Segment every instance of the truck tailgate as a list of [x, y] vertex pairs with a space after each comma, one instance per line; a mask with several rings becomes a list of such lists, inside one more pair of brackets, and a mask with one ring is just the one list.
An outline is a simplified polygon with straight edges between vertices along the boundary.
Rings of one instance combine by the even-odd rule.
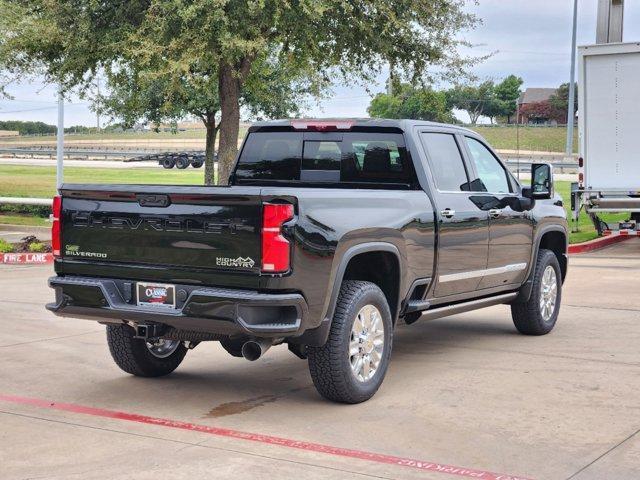
[[62, 258], [82, 261], [181, 267], [199, 269], [231, 270], [260, 273], [261, 265], [261, 243], [262, 205], [259, 187], [195, 187], [120, 185], [67, 185], [62, 188]]

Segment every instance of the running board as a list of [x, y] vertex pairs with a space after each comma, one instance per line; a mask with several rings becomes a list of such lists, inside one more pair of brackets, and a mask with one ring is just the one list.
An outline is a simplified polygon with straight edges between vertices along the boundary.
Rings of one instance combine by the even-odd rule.
[[423, 311], [420, 320], [431, 320], [462, 313], [478, 309], [506, 303], [514, 299], [518, 296], [518, 292], [512, 292], [514, 293], [503, 294], [496, 296], [489, 297], [437, 308], [430, 309]]

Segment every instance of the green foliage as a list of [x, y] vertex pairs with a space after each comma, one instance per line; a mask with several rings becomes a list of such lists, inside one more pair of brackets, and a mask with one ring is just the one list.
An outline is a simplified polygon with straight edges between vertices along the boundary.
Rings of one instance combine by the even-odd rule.
[[372, 100], [368, 110], [370, 116], [376, 118], [405, 118], [441, 122], [453, 122], [454, 120], [451, 110], [448, 106], [446, 93], [436, 91], [431, 88], [416, 88], [407, 83], [395, 86], [393, 95], [385, 94], [378, 94]]
[[56, 126], [47, 124], [43, 122], [23, 121], [13, 121], [0, 121], [0, 130], [18, 131], [22, 135], [33, 135], [37, 134], [42, 135], [51, 134], [55, 134], [57, 130]]
[[0, 253], [10, 253], [14, 251], [14, 249], [13, 245], [9, 243], [5, 240], [4, 239], [0, 239]]
[[48, 218], [51, 213], [51, 206], [29, 205], [5, 204], [0, 204], [0, 213], [19, 214], [24, 214], [31, 215], [43, 218]]
[[[195, 0], [158, 0], [115, 2], [88, 0], [0, 0], [0, 62], [10, 74], [41, 72], [48, 80], [61, 81], [68, 89], [75, 88], [87, 93], [97, 72], [106, 71], [116, 91], [132, 93], [123, 97], [120, 105], [110, 105], [111, 112], [159, 112], [170, 117], [203, 100], [202, 95], [216, 96], [219, 103], [219, 178], [225, 182], [236, 154], [241, 105], [255, 115], [293, 112], [286, 105], [298, 106], [303, 96], [320, 92], [333, 79], [369, 82], [375, 79], [385, 65], [392, 63], [401, 77], [415, 81], [433, 78], [435, 72], [448, 79], [466, 77], [466, 67], [480, 60], [460, 57], [457, 47], [468, 44], [460, 40], [459, 31], [475, 27], [478, 18], [466, 12], [464, 0], [253, 0], [249, 1]], [[208, 104], [208, 124], [213, 125], [217, 104]], [[159, 85], [159, 91], [148, 90]]]
[[496, 115], [508, 118], [506, 123], [510, 123], [510, 117], [516, 113], [517, 107], [517, 101], [521, 94], [521, 88], [523, 83], [523, 79], [514, 75], [509, 75], [496, 85], [494, 91], [498, 105], [498, 109]]
[[[564, 122], [566, 122], [568, 110], [569, 92], [569, 83], [564, 83], [559, 86], [556, 93], [551, 96], [548, 102], [553, 112], [553, 116]], [[574, 103], [574, 117], [578, 107], [578, 88], [576, 84], [575, 88]]]
[[41, 253], [46, 252], [47, 249], [47, 245], [43, 243], [39, 242], [33, 242], [28, 245], [28, 247], [29, 251], [33, 253]]
[[523, 82], [521, 78], [510, 74], [497, 84], [490, 80], [475, 84], [459, 84], [447, 92], [447, 96], [450, 107], [466, 111], [472, 124], [476, 124], [480, 116], [488, 117], [493, 122], [496, 117], [506, 117], [508, 124], [511, 116], [516, 112], [517, 100], [520, 95]]
[[450, 107], [465, 111], [469, 114], [471, 124], [476, 124], [481, 115], [495, 116], [495, 89], [493, 81], [488, 80], [478, 84], [468, 84], [458, 85], [447, 92], [447, 96]]

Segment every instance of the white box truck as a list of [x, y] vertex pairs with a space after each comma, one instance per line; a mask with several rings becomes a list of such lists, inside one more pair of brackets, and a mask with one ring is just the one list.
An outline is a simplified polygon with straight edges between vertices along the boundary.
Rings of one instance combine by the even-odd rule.
[[572, 200], [575, 219], [583, 206], [591, 217], [599, 233], [606, 233], [610, 228], [597, 215], [602, 212], [626, 212], [630, 221], [619, 226], [625, 231], [617, 233], [638, 233], [634, 221], [640, 226], [640, 42], [590, 45], [579, 47], [578, 110], [580, 150], [580, 169], [578, 187]]

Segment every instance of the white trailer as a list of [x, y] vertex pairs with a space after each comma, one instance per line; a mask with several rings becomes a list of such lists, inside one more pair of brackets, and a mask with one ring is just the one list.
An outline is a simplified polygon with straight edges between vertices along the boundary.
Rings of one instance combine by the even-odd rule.
[[579, 47], [579, 66], [578, 70], [580, 165], [578, 188], [574, 192], [572, 199], [575, 220], [582, 206], [589, 213], [599, 233], [603, 234], [609, 228], [597, 217], [600, 212], [626, 212], [630, 221], [619, 226], [628, 233], [638, 233], [635, 223], [640, 224], [640, 42], [590, 45]]

